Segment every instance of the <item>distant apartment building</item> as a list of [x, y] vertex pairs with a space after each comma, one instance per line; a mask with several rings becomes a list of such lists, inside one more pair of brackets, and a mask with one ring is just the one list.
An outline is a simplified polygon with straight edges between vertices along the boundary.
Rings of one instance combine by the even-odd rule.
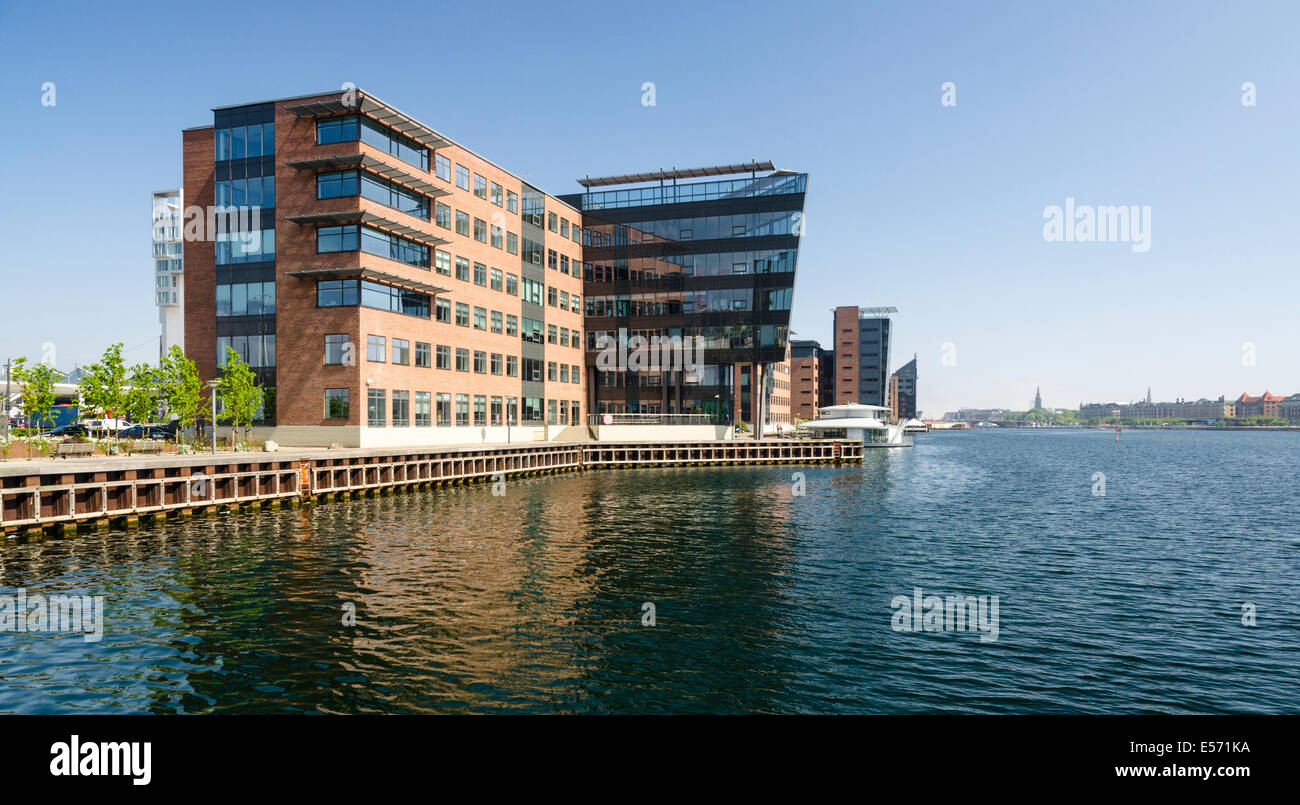
[[[588, 409], [596, 413], [705, 414], [724, 422], [773, 422], [772, 415], [788, 418], [789, 412], [758, 410], [788, 398], [788, 376], [776, 367], [786, 360], [790, 313], [807, 179], [807, 174], [776, 170], [771, 163], [752, 163], [580, 179], [584, 192], [559, 198], [582, 212]], [[681, 343], [690, 349], [693, 367], [668, 366], [637, 371], [609, 360], [609, 348], [622, 350], [635, 343]]]
[[1300, 393], [1289, 395], [1278, 404], [1279, 414], [1282, 418], [1286, 419], [1289, 424], [1296, 425], [1300, 425]]
[[1148, 401], [1127, 404], [1113, 403], [1080, 404], [1079, 419], [1152, 419], [1215, 420], [1237, 416], [1235, 404], [1220, 397], [1216, 402], [1203, 398], [1195, 401], [1177, 400], [1173, 402], [1150, 402], [1148, 393]]
[[183, 290], [185, 349], [205, 379], [216, 376], [231, 348], [253, 368], [268, 394], [258, 423], [279, 443], [374, 446], [513, 441], [543, 438], [585, 420], [581, 212], [370, 94], [356, 89], [217, 108], [211, 124], [183, 131], [184, 184], [190, 206], [258, 208], [260, 229], [252, 239], [220, 233], [188, 242]]
[[889, 407], [890, 314], [898, 312], [896, 307], [872, 307], [840, 306], [833, 310], [835, 385], [835, 404], [855, 403]]
[[974, 409], [966, 408], [944, 414], [943, 421], [954, 422], [973, 422], [997, 420], [1005, 419], [1008, 413], [1008, 409]]
[[890, 405], [892, 415], [897, 419], [914, 418], [918, 415], [916, 386], [917, 380], [917, 360], [915, 354], [913, 359], [899, 368], [891, 377]]
[[1244, 393], [1235, 400], [1236, 417], [1241, 419], [1252, 418], [1277, 418], [1281, 417], [1280, 403], [1284, 400], [1283, 396], [1273, 395], [1266, 390], [1262, 395], [1254, 396]]
[[824, 403], [822, 399], [823, 379], [823, 369], [826, 362], [825, 352], [816, 340], [793, 340], [791, 344], [791, 415], [797, 420], [811, 420], [817, 418], [819, 408], [832, 403]]
[[184, 348], [183, 221], [184, 193], [180, 188], [153, 192], [151, 198], [152, 221], [151, 226], [155, 303], [159, 312], [160, 336], [159, 348], [160, 358], [173, 346]]

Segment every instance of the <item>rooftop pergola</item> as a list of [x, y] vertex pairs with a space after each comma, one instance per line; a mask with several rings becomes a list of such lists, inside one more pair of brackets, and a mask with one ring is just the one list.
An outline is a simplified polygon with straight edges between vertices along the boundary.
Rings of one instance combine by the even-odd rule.
[[749, 163], [713, 166], [698, 168], [664, 170], [596, 178], [588, 177], [576, 180], [585, 188], [601, 187], [659, 181], [664, 181], [680, 179], [730, 175], [775, 170], [774, 164], [769, 161], [753, 161]]

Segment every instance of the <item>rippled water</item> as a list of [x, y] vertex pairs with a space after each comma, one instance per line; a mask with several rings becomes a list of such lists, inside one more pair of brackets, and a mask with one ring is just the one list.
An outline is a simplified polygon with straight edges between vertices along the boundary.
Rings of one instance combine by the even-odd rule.
[[[0, 547], [0, 594], [105, 594], [105, 638], [91, 644], [74, 635], [0, 633], [0, 712], [1103, 712], [1300, 712], [1296, 434], [1129, 431], [1118, 442], [1101, 430], [926, 433], [911, 450], [870, 451], [863, 466], [605, 471], [511, 482], [503, 498], [486, 486], [428, 491], [277, 512], [253, 512]], [[920, 586], [929, 595], [999, 595], [999, 639], [983, 643], [974, 632], [898, 632], [891, 627], [891, 600]], [[1242, 625], [1242, 603], [1256, 606], [1257, 626]], [[656, 607], [656, 626], [641, 625], [644, 602]], [[806, 475], [806, 495], [792, 496], [794, 472]], [[356, 605], [356, 626], [341, 624], [346, 603]], [[1093, 495], [1095, 472], [1105, 473], [1106, 496]]]

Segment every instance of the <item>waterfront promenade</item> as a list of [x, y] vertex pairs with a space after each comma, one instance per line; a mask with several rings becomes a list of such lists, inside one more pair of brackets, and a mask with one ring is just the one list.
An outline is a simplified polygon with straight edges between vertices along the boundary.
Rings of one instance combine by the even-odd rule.
[[304, 502], [386, 492], [390, 490], [502, 480], [509, 477], [618, 467], [717, 466], [752, 464], [807, 464], [861, 462], [864, 450], [861, 442], [838, 440], [770, 440], [744, 441], [618, 442], [525, 443], [508, 445], [401, 449], [350, 448], [158, 456], [75, 458], [0, 463], [0, 529], [4, 534], [137, 524], [141, 518], [156, 520], [216, 511], [223, 507], [299, 505]]

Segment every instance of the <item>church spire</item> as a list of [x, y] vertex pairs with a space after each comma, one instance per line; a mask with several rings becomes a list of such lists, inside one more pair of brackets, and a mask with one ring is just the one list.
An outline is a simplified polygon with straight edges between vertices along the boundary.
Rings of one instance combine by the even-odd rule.
[[1036, 390], [1034, 404], [1034, 408], [1041, 410], [1042, 408], [1041, 391], [1041, 387], [1036, 387]]

